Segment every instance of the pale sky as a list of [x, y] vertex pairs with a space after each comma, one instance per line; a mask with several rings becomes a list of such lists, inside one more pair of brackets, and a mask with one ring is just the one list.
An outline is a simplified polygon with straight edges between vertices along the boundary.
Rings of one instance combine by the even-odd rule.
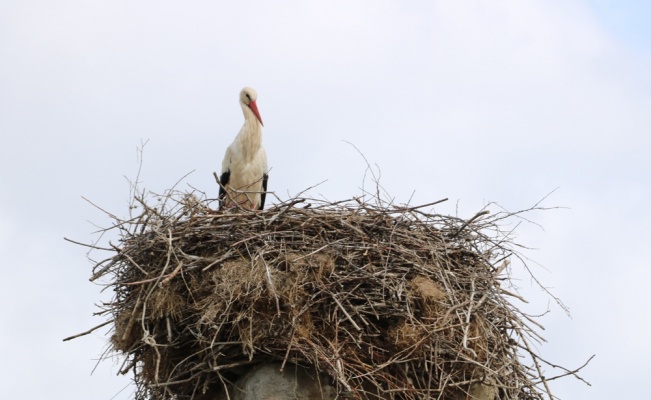
[[[140, 185], [160, 193], [194, 170], [178, 188], [198, 188], [214, 198], [218, 192], [212, 173], [219, 170], [223, 153], [243, 122], [237, 94], [244, 85], [256, 88], [271, 172], [268, 188], [284, 199], [325, 180], [308, 194], [335, 201], [361, 194], [366, 165], [350, 141], [381, 171], [381, 184], [397, 203], [421, 204], [449, 197], [433, 211], [467, 218], [492, 201], [513, 212], [531, 206], [551, 192], [542, 206], [564, 208], [528, 215], [535, 224], [524, 223], [517, 228], [517, 241], [532, 249], [524, 251], [537, 278], [571, 309], [570, 318], [532, 283], [516, 262], [512, 270], [531, 313], [540, 314], [548, 342], [539, 348], [546, 360], [574, 369], [596, 354], [582, 374], [592, 388], [571, 377], [550, 382], [553, 393], [561, 399], [633, 399], [645, 397], [651, 332], [651, 269], [649, 263], [651, 182], [651, 3], [644, 1], [294, 1], [79, 1], [0, 0], [0, 232], [1, 271], [0, 308], [0, 385], [3, 399], [131, 399], [130, 377], [116, 376], [121, 360], [103, 362], [91, 373], [107, 342], [106, 329], [64, 344], [61, 339], [101, 323], [94, 305], [109, 295], [88, 281], [91, 267], [84, 248], [63, 241], [63, 236], [88, 243], [99, 238], [92, 232], [112, 222], [81, 196], [117, 215], [128, 215], [129, 185], [138, 170], [137, 148], [146, 140]], [[562, 371], [546, 368], [547, 377]]]

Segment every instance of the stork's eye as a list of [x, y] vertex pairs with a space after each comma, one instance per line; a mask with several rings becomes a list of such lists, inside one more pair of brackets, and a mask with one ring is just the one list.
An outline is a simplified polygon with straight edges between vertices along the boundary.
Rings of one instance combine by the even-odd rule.
[[246, 96], [250, 101], [251, 99], [250, 94], [247, 93]]

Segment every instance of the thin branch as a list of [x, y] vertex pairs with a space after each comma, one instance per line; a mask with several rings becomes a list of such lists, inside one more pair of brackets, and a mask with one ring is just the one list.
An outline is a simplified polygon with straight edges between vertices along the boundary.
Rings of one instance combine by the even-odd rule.
[[111, 323], [115, 320], [111, 319], [92, 328], [84, 332], [71, 336], [64, 338], [63, 341], [67, 341], [83, 336], [87, 335], [98, 329]]

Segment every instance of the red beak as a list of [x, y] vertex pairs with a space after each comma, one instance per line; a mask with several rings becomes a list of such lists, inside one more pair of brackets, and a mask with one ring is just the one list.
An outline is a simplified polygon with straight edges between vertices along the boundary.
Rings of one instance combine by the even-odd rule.
[[249, 107], [257, 118], [261, 125], [264, 126], [259, 112], [257, 106], [256, 102], [252, 100], [248, 105]]

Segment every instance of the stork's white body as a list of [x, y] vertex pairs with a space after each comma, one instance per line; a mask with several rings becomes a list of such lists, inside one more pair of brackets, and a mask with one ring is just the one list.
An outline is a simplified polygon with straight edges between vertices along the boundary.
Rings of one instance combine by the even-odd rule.
[[221, 182], [223, 187], [220, 192], [221, 207], [232, 207], [237, 205], [247, 209], [262, 209], [264, 205], [268, 169], [266, 152], [262, 146], [262, 122], [256, 104], [257, 95], [254, 89], [244, 88], [240, 94], [240, 104], [244, 113], [245, 121], [239, 133], [227, 149], [222, 164]]

